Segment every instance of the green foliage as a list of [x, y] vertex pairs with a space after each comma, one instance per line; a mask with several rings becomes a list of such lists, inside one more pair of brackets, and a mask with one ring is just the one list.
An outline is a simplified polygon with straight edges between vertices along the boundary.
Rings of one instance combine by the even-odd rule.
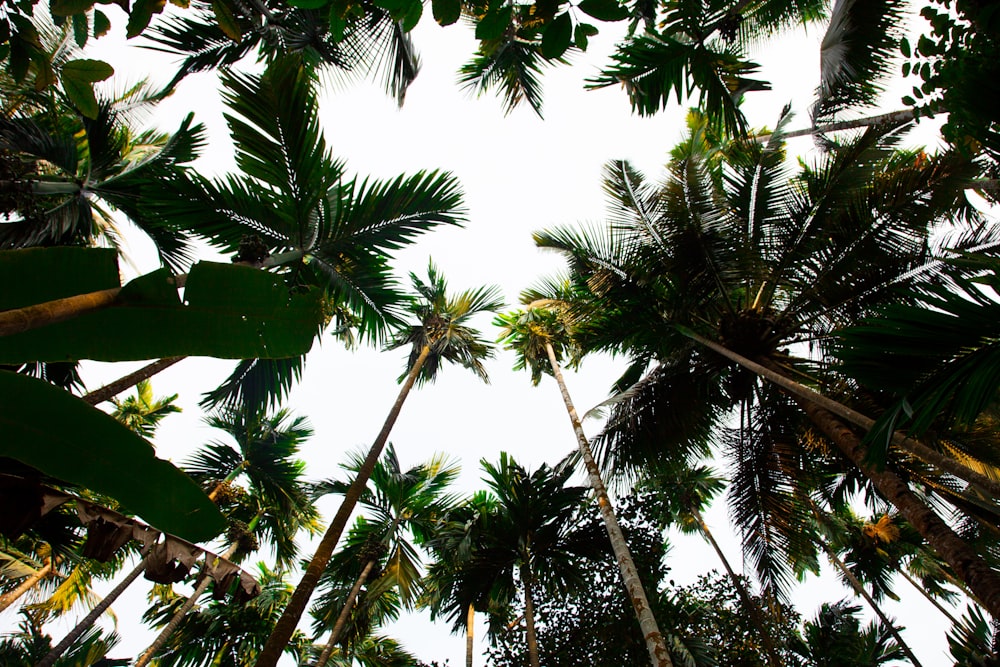
[[880, 624], [874, 622], [863, 628], [858, 617], [862, 608], [843, 601], [832, 604], [824, 603], [814, 619], [805, 623], [801, 640], [793, 647], [796, 653], [803, 658], [810, 667], [836, 667], [847, 664], [863, 667], [876, 667], [904, 660], [905, 656], [888, 630]]
[[[202, 355], [223, 358], [284, 357], [309, 351], [321, 319], [319, 290], [290, 295], [280, 278], [247, 266], [200, 263], [188, 275], [183, 303], [177, 293], [174, 279], [165, 269], [137, 278], [123, 287], [111, 306], [76, 314], [71, 319], [0, 338], [0, 361], [10, 364], [34, 360], [61, 361], [92, 359], [108, 361], [148, 359], [166, 356]], [[87, 264], [114, 266], [114, 253], [91, 249], [64, 248], [11, 251], [0, 254], [0, 272], [17, 278], [14, 284], [26, 288], [6, 291], [2, 307], [22, 307], [33, 303], [39, 291], [30, 284], [50, 279], [71, 289], [67, 296], [79, 295], [73, 279], [81, 274], [62, 265], [60, 260], [71, 252], [95, 260]], [[117, 288], [117, 276], [103, 288]]]
[[211, 539], [224, 529], [223, 517], [193, 481], [168, 462], [155, 458], [152, 446], [107, 415], [65, 392], [42, 381], [7, 372], [0, 372], [0, 392], [5, 398], [0, 407], [0, 421], [6, 434], [0, 446], [0, 454], [26, 463], [53, 477], [108, 495], [155, 527], [193, 542]]

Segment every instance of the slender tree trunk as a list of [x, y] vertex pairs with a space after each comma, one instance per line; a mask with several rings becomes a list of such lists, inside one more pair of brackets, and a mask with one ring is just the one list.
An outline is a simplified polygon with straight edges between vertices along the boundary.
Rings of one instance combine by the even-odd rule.
[[858, 437], [828, 409], [819, 405], [830, 400], [818, 394], [819, 399], [803, 397], [799, 392], [777, 379], [789, 380], [776, 370], [767, 368], [688, 330], [687, 335], [733, 361], [788, 390], [797, 400], [808, 417], [830, 440], [872, 483], [882, 496], [898, 510], [942, 559], [949, 564], [954, 572], [970, 589], [994, 618], [1000, 617], [1000, 576], [934, 512], [917, 496], [899, 476], [887, 468], [877, 470], [867, 463], [867, 451]]
[[520, 567], [520, 572], [524, 589], [525, 603], [525, 608], [524, 615], [526, 627], [526, 641], [529, 654], [529, 662], [531, 667], [540, 667], [537, 639], [535, 630], [533, 602], [531, 580], [532, 573], [529, 565], [526, 560]]
[[[159, 634], [154, 641], [138, 659], [134, 667], [145, 667], [150, 661], [163, 647], [184, 618], [193, 607], [202, 594], [206, 591], [212, 580], [203, 569], [202, 579], [197, 585], [192, 593]], [[235, 553], [239, 546], [239, 541], [233, 543], [221, 558], [228, 559]]]
[[[796, 396], [819, 406], [850, 423], [869, 431], [875, 424], [874, 420], [812, 389], [801, 384], [774, 370], [757, 363], [687, 329], [684, 333], [697, 342], [779, 386]], [[1000, 483], [967, 467], [960, 462], [898, 432], [893, 432], [891, 440], [892, 444], [898, 446], [924, 461], [981, 488], [995, 498], [1000, 499]]]
[[824, 540], [819, 538], [818, 542], [831, 561], [850, 583], [854, 591], [863, 598], [896, 640], [900, 647], [915, 667], [923, 667], [900, 634], [894, 623], [887, 617], [879, 605], [853, 573]]
[[713, 547], [738, 593], [750, 617], [751, 622], [757, 631], [766, 653], [771, 667], [781, 667], [782, 663], [772, 639], [765, 627], [760, 609], [747, 590], [743, 583], [734, 571], [724, 553], [711, 532], [698, 508], [692, 505], [689, 509], [697, 522], [702, 533]]
[[108, 307], [114, 303], [121, 289], [119, 287], [53, 300], [48, 302], [0, 312], [0, 336], [11, 335], [74, 318], [85, 313]]
[[[856, 129], [880, 124], [904, 122], [911, 120], [916, 116], [913, 108], [900, 110], [866, 118], [828, 123], [823, 125], [782, 133], [782, 138], [790, 138], [813, 135], [852, 129]], [[751, 137], [756, 143], [766, 143], [770, 138], [772, 134], [764, 134]]]
[[330, 559], [350, 516], [365, 488], [406, 399], [430, 353], [430, 347], [425, 345], [407, 376], [382, 428], [344, 498], [331, 524], [327, 530], [282, 615], [279, 619], [260, 654], [256, 663], [256, 667], [275, 667], [292, 635], [324, 570]]
[[327, 644], [314, 667], [325, 667], [337, 643], [340, 639], [360, 590], [370, 574], [376, 563], [374, 560], [369, 560], [352, 587], [332, 630]]
[[474, 635], [475, 609], [473, 604], [469, 604], [467, 613], [466, 636], [466, 667], [473, 667], [474, 643]]
[[546, 351], [577, 439], [579, 448], [587, 469], [591, 486], [597, 499], [600, 512], [605, 525], [622, 578], [643, 634], [653, 667], [673, 667], [666, 645], [653, 614], [630, 552], [598, 468], [569, 393], [552, 345], [546, 340]]
[[911, 577], [911, 576], [901, 568], [898, 571], [900, 575], [922, 594], [922, 596], [944, 615], [950, 621], [953, 626], [959, 625], [959, 621], [935, 598], [918, 582]]
[[13, 590], [0, 597], [0, 613], [6, 609], [21, 597], [44, 579], [52, 574], [54, 570], [54, 565], [53, 558], [49, 557], [43, 566], [28, 576]]
[[96, 405], [109, 400], [120, 393], [129, 389], [144, 380], [151, 378], [152, 376], [186, 358], [181, 356], [178, 357], [168, 357], [153, 362], [139, 369], [93, 391], [80, 398], [91, 405]]
[[149, 542], [140, 552], [140, 561], [127, 576], [114, 587], [45, 657], [35, 667], [51, 667], [55, 662], [81, 635], [89, 629], [104, 612], [108, 609], [145, 569], [148, 555], [153, 546], [153, 542]]

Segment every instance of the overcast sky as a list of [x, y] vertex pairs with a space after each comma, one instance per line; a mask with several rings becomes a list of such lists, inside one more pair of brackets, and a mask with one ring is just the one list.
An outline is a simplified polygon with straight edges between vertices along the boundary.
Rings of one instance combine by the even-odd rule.
[[[426, 236], [399, 257], [400, 276], [411, 270], [422, 273], [432, 256], [455, 291], [484, 284], [499, 284], [512, 308], [523, 288], [560, 268], [558, 258], [534, 248], [530, 232], [555, 225], [600, 221], [605, 211], [600, 177], [603, 164], [610, 159], [627, 158], [651, 178], [659, 178], [668, 151], [683, 135], [685, 109], [676, 105], [652, 118], [633, 117], [623, 90], [583, 91], [583, 80], [594, 74], [613, 44], [610, 34], [593, 38], [590, 54], [575, 57], [575, 66], [546, 70], [544, 122], [525, 107], [505, 116], [499, 98], [472, 99], [456, 85], [456, 70], [476, 48], [470, 29], [463, 27], [440, 28], [426, 17], [413, 34], [424, 65], [401, 110], [372, 82], [324, 90], [321, 112], [328, 145], [347, 162], [348, 173], [386, 178], [423, 169], [454, 171], [464, 187], [470, 223], [463, 229], [443, 229]], [[413, 391], [391, 436], [405, 468], [439, 451], [460, 459], [464, 471], [455, 491], [466, 493], [481, 487], [479, 459], [495, 461], [503, 450], [530, 468], [556, 461], [576, 447], [555, 383], [547, 378], [533, 388], [526, 373], [512, 373], [513, 356], [502, 352], [489, 366], [492, 382], [488, 387], [459, 367], [446, 367], [437, 383]], [[337, 475], [346, 450], [369, 446], [395, 396], [406, 353], [363, 349], [348, 353], [327, 335], [308, 357], [304, 376], [286, 405], [296, 414], [308, 416], [317, 434], [302, 450], [311, 478]], [[818, 75], [818, 32], [790, 36], [757, 56], [775, 90], [750, 98], [747, 109], [752, 126], [773, 125], [783, 104], [791, 101], [799, 116], [793, 127], [804, 126]], [[156, 394], [180, 393], [185, 413], [165, 419], [156, 441], [161, 456], [181, 461], [202, 443], [221, 436], [200, 424], [199, 394], [216, 386], [228, 373], [233, 363], [191, 358], [154, 378]], [[232, 166], [214, 73], [189, 79], [157, 110], [154, 122], [163, 130], [173, 130], [191, 109], [210, 129], [212, 141], [199, 168], [215, 174]], [[464, 640], [441, 627], [431, 629], [425, 613], [386, 630], [421, 658], [464, 664]], [[930, 606], [908, 595], [906, 608], [889, 606], [905, 625], [923, 629], [906, 635], [927, 665], [944, 664], [944, 623]], [[580, 414], [604, 399], [621, 366], [611, 360], [593, 358], [566, 379]], [[132, 48], [125, 52], [109, 37], [94, 50], [131, 81], [154, 72], [161, 83], [169, 76], [169, 61]], [[671, 577], [681, 584], [716, 566], [714, 553], [697, 538], [672, 538]], [[124, 641], [111, 655], [136, 654], [154, 637], [135, 622], [144, 607], [144, 584], [137, 584], [125, 604], [115, 605]], [[818, 587], [815, 581], [798, 596], [801, 614], [811, 617], [819, 603], [850, 595], [836, 584]], [[89, 364], [85, 378], [91, 390], [130, 369], [125, 365]], [[731, 532], [720, 502], [708, 517], [714, 531], [724, 536]], [[148, 248], [137, 241], [132, 249], [144, 271], [153, 268]], [[723, 541], [733, 563], [740, 563], [738, 543], [732, 537]], [[791, 151], [808, 151], [810, 139], [798, 139]], [[490, 339], [497, 335], [487, 318], [479, 322]], [[322, 506], [327, 520], [336, 508], [332, 498]], [[584, 425], [592, 435], [600, 424]], [[15, 623], [8, 611], [3, 625]]]

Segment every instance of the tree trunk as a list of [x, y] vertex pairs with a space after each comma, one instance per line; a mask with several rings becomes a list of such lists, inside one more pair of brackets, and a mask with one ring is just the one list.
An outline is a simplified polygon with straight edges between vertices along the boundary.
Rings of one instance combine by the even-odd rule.
[[51, 575], [54, 569], [53, 557], [49, 557], [46, 561], [45, 565], [26, 577], [24, 581], [13, 590], [0, 597], [0, 613], [6, 609], [45, 578]]
[[885, 615], [880, 606], [868, 592], [860, 581], [824, 540], [819, 538], [818, 542], [831, 561], [850, 583], [855, 592], [863, 598], [893, 636], [914, 667], [922, 667], [908, 645], [903, 639], [893, 622]]
[[622, 578], [643, 634], [653, 667], [673, 667], [666, 645], [653, 614], [630, 552], [598, 468], [567, 388], [551, 342], [545, 341], [546, 351], [577, 439], [579, 448], [587, 469], [591, 486], [597, 499], [600, 512], [605, 525]]
[[[914, 109], [904, 109], [875, 116], [852, 120], [833, 122], [818, 126], [782, 133], [782, 138], [792, 138], [866, 127], [879, 124], [905, 122], [911, 120], [915, 117]], [[772, 135], [767, 134], [750, 137], [755, 143], [766, 143]]]
[[145, 569], [148, 555], [155, 541], [144, 546], [140, 553], [140, 560], [136, 567], [103, 598], [48, 654], [35, 667], [51, 667], [55, 662], [83, 633], [89, 629], [104, 612], [108, 609]]
[[732, 568], [720, 546], [714, 538], [699, 510], [692, 505], [689, 509], [697, 522], [700, 530], [709, 542], [717, 554], [740, 597], [746, 609], [763, 645], [771, 667], [781, 667], [782, 663], [771, 637], [765, 627], [760, 609]]
[[91, 405], [96, 405], [108, 400], [138, 384], [141, 380], [146, 380], [163, 370], [186, 358], [187, 357], [180, 356], [160, 359], [95, 390], [81, 397], [81, 399]]
[[[138, 659], [134, 667], [145, 667], [155, 655], [159, 651], [163, 648], [167, 641], [210, 584], [212, 580], [203, 569], [202, 580], [198, 583], [193, 592], [185, 601], [181, 607], [173, 616], [154, 641]], [[228, 559], [235, 553], [239, 546], [239, 541], [233, 543], [221, 558]]]
[[473, 667], [474, 643], [474, 631], [475, 609], [473, 604], [469, 604], [467, 613], [466, 636], [466, 667]]
[[820, 400], [802, 397], [798, 391], [787, 386], [776, 378], [788, 379], [775, 370], [767, 368], [698, 335], [687, 330], [687, 335], [733, 361], [788, 390], [796, 399], [813, 424], [868, 478], [883, 497], [897, 509], [953, 571], [970, 589], [994, 618], [1000, 617], [1000, 576], [936, 514], [917, 496], [899, 476], [887, 468], [878, 470], [867, 464], [867, 451], [858, 437], [829, 410], [818, 404], [829, 400], [816, 393]]
[[364, 490], [409, 392], [414, 384], [430, 352], [430, 347], [425, 345], [407, 376], [382, 428], [344, 498], [331, 524], [324, 535], [291, 598], [255, 663], [257, 667], [275, 667], [292, 635], [324, 570], [328, 563], [351, 514]]
[[[868, 431], [875, 425], [874, 420], [810, 388], [800, 384], [772, 369], [767, 368], [691, 331], [684, 331], [690, 338], [779, 386], [798, 397], [816, 404], [847, 421]], [[920, 459], [983, 489], [995, 498], [1000, 498], [1000, 483], [965, 466], [960, 462], [898, 432], [893, 432], [891, 443], [909, 452]]]
[[43, 326], [71, 319], [83, 314], [108, 307], [114, 303], [121, 289], [118, 287], [64, 298], [0, 312], [0, 337], [19, 333]]
[[325, 667], [337, 643], [340, 639], [360, 590], [377, 562], [373, 560], [369, 560], [352, 587], [332, 630], [327, 644], [314, 667]]
[[537, 639], [535, 631], [534, 615], [531, 580], [531, 570], [529, 565], [526, 561], [521, 563], [520, 570], [521, 578], [524, 589], [525, 603], [525, 608], [524, 615], [526, 627], [526, 641], [529, 654], [529, 662], [531, 667], [540, 667]]
[[899, 574], [923, 595], [922, 596], [947, 618], [953, 626], [959, 626], [959, 621], [936, 599], [918, 582], [911, 577], [907, 572], [900, 568]]

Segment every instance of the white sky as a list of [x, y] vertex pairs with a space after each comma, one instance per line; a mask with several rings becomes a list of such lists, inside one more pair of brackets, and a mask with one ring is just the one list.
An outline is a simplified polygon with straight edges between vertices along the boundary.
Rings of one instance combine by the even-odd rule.
[[[399, 257], [400, 276], [411, 270], [422, 273], [430, 256], [443, 271], [453, 291], [482, 284], [500, 284], [510, 306], [516, 305], [519, 291], [561, 266], [557, 258], [534, 248], [530, 232], [555, 225], [601, 220], [605, 209], [599, 174], [606, 160], [626, 157], [650, 178], [659, 178], [668, 150], [683, 136], [684, 109], [675, 105], [651, 119], [634, 117], [620, 88], [583, 92], [583, 80], [594, 73], [613, 43], [606, 34], [593, 39], [587, 62], [545, 71], [545, 122], [524, 107], [505, 117], [500, 100], [491, 95], [475, 101], [457, 87], [455, 72], [476, 48], [470, 31], [463, 27], [440, 28], [426, 16], [413, 35], [424, 65], [401, 110], [374, 84], [364, 83], [324, 92], [321, 110], [327, 141], [337, 156], [347, 159], [348, 172], [385, 178], [422, 169], [451, 169], [463, 184], [470, 221], [465, 229], [444, 229], [427, 235]], [[445, 452], [461, 460], [464, 471], [455, 491], [466, 493], [480, 487], [479, 459], [495, 460], [505, 450], [529, 468], [556, 461], [576, 446], [555, 383], [546, 377], [538, 388], [532, 387], [527, 373], [512, 373], [513, 357], [505, 352], [488, 365], [493, 383], [486, 386], [460, 367], [445, 368], [436, 384], [413, 391], [391, 436], [404, 467], [424, 461], [434, 452]], [[308, 356], [304, 376], [286, 404], [296, 414], [307, 414], [317, 434], [302, 450], [311, 477], [337, 475], [346, 450], [369, 446], [395, 396], [406, 352], [346, 351], [327, 336]], [[748, 113], [752, 126], [773, 125], [783, 104], [791, 100], [799, 115], [795, 127], [804, 126], [818, 75], [819, 31], [782, 40], [757, 56], [775, 89], [749, 98]], [[233, 363], [189, 358], [153, 379], [155, 394], [180, 393], [185, 413], [165, 419], [156, 439], [160, 455], [180, 461], [201, 444], [220, 436], [200, 424], [199, 395], [217, 385], [228, 373]], [[171, 131], [189, 110], [210, 128], [212, 142], [199, 166], [209, 172], [227, 169], [232, 162], [213, 75], [201, 75], [185, 82], [156, 112], [156, 126]], [[886, 605], [910, 629], [905, 635], [927, 667], [945, 664], [944, 619], [924, 601], [907, 595], [904, 604]], [[430, 624], [425, 613], [405, 619], [386, 631], [425, 661], [449, 659], [452, 666], [464, 664], [464, 639]], [[609, 359], [591, 359], [566, 379], [580, 414], [604, 399], [620, 367]], [[670, 577], [680, 583], [692, 582], [700, 572], [720, 567], [713, 552], [699, 538], [671, 536]], [[131, 81], [154, 72], [162, 83], [169, 75], [169, 61], [131, 48], [126, 54], [111, 37], [99, 41], [94, 57], [104, 57]], [[123, 641], [111, 656], [138, 654], [155, 636], [138, 623], [146, 590], [140, 582], [116, 608]], [[827, 576], [825, 582], [810, 581], [797, 596], [800, 613], [811, 618], [821, 601], [834, 601], [851, 595]], [[707, 516], [734, 565], [742, 560], [721, 502]], [[126, 372], [131, 365], [89, 365], [85, 378], [91, 389]], [[140, 243], [133, 247], [143, 270], [152, 269], [148, 252]], [[332, 499], [323, 505], [324, 517], [332, 517], [336, 502]], [[791, 150], [807, 150], [811, 140], [797, 139]], [[480, 324], [490, 339], [497, 334], [486, 318]], [[17, 622], [10, 610], [0, 620], [6, 628]], [[594, 434], [599, 424], [584, 425]]]

